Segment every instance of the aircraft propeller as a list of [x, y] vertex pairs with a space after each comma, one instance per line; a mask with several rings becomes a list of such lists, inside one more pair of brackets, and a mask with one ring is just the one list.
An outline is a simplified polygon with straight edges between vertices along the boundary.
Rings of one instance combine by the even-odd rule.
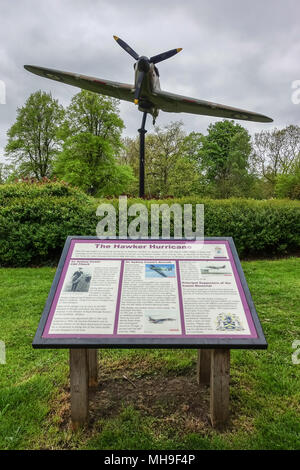
[[136, 60], [140, 59], [139, 58], [139, 55], [125, 42], [123, 40], [116, 36], [113, 36], [117, 43], [127, 52]]
[[113, 36], [117, 43], [128, 53], [137, 61], [138, 76], [137, 78], [135, 91], [134, 98], [134, 103], [138, 104], [142, 84], [145, 73], [149, 71], [151, 63], [156, 64], [169, 58], [173, 56], [182, 50], [182, 48], [173, 49], [157, 55], [150, 57], [150, 59], [145, 56], [140, 56], [124, 41], [117, 36]]

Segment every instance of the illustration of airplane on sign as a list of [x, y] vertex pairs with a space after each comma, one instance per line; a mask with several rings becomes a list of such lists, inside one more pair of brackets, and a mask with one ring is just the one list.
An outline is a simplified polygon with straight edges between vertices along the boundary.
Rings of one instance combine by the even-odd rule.
[[150, 270], [154, 271], [159, 274], [163, 277], [169, 277], [163, 272], [165, 271], [170, 272], [168, 271], [172, 271], [172, 267], [168, 268], [161, 267], [153, 265], [151, 265], [150, 268]]
[[136, 60], [134, 67], [135, 73], [134, 80], [134, 84], [129, 84], [121, 83], [84, 75], [31, 65], [24, 65], [25, 69], [37, 75], [104, 95], [131, 102], [137, 105], [139, 110], [152, 115], [154, 124], [160, 110], [173, 113], [187, 113], [211, 116], [223, 118], [242, 120], [267, 123], [274, 120], [264, 115], [241, 109], [175, 94], [163, 91], [160, 87], [159, 73], [156, 64], [165, 60], [173, 56], [182, 50], [182, 48], [173, 49], [149, 58], [145, 56], [139, 56], [130, 46], [117, 36], [113, 37], [121, 47]]

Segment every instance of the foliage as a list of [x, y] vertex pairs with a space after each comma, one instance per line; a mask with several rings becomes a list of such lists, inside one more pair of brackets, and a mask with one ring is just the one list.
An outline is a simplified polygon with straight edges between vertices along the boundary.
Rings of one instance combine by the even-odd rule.
[[[183, 147], [185, 139], [185, 134], [182, 129], [182, 122], [174, 122], [162, 128], [156, 126], [153, 133], [146, 134], [145, 153], [145, 194], [149, 197], [183, 196], [197, 193], [198, 189], [200, 176], [197, 172], [196, 163], [194, 160], [187, 158], [183, 151]], [[131, 165], [133, 168], [135, 176], [138, 177], [139, 173], [139, 138], [135, 139], [128, 138], [124, 140], [124, 150], [122, 154], [121, 161]], [[130, 194], [137, 195], [138, 191], [137, 183], [131, 187]]]
[[71, 198], [79, 203], [87, 204], [94, 200], [77, 188], [65, 182], [52, 180], [45, 177], [40, 180], [33, 178], [25, 178], [21, 181], [11, 184], [0, 185], [0, 207], [9, 206], [15, 200], [22, 200], [25, 204], [27, 200], [33, 200], [37, 198], [59, 197], [66, 197]]
[[251, 151], [250, 136], [245, 128], [231, 121], [225, 120], [211, 124], [208, 128], [208, 135], [199, 137], [202, 144], [198, 151], [198, 166], [205, 176], [208, 183], [213, 191], [213, 195], [218, 198], [227, 198], [231, 196], [238, 196], [247, 195], [248, 188], [253, 184], [253, 178], [249, 173], [249, 158]]
[[86, 91], [81, 91], [73, 97], [70, 105], [67, 109], [65, 122], [61, 130], [61, 135], [64, 140], [63, 151], [58, 155], [55, 167], [55, 174], [67, 181], [78, 186], [88, 193], [95, 196], [118, 195], [126, 191], [128, 185], [134, 179], [131, 168], [125, 165], [118, 165], [116, 157], [120, 153], [121, 145], [120, 135], [124, 125], [118, 114], [117, 100]]
[[[268, 199], [275, 196], [297, 198], [298, 190], [298, 179], [293, 176], [300, 148], [300, 127], [291, 125], [281, 130], [263, 131], [255, 136], [252, 142], [248, 131], [239, 124], [227, 120], [223, 120], [209, 126], [207, 136], [195, 131], [187, 135], [183, 130], [181, 122], [175, 122], [163, 128], [156, 127], [153, 133], [146, 135], [146, 155], [145, 159], [146, 177], [145, 185], [147, 197], [186, 196], [198, 195], [214, 198], [247, 197], [258, 199]], [[139, 139], [125, 138], [124, 143], [124, 149], [121, 156], [121, 161], [131, 166], [137, 178], [139, 173]], [[137, 182], [129, 188], [128, 194], [136, 196], [138, 192]], [[279, 189], [287, 185], [290, 189]], [[274, 191], [275, 182], [277, 184], [275, 193]]]
[[[50, 95], [40, 90], [30, 96], [23, 107], [18, 108], [16, 121], [8, 132], [8, 141], [5, 151], [9, 160], [8, 164], [0, 163], [0, 184], [9, 183], [24, 177], [41, 179], [55, 175], [60, 179], [79, 187], [88, 194], [97, 197], [113, 197], [123, 194], [137, 197], [139, 174], [139, 138], [121, 138], [124, 123], [119, 115], [118, 100], [84, 90], [74, 95], [66, 110]], [[145, 193], [147, 198], [182, 197], [195, 195], [220, 199], [235, 197], [245, 197], [258, 199], [281, 198], [299, 199], [300, 126], [294, 125], [255, 134], [252, 142], [246, 129], [233, 121], [223, 120], [209, 125], [206, 136], [199, 132], [184, 133], [182, 121], [173, 122], [163, 128], [155, 127], [153, 132], [146, 133], [145, 178]]]
[[63, 107], [59, 105], [57, 100], [53, 99], [51, 94], [40, 90], [31, 94], [23, 107], [17, 109], [17, 117], [16, 121], [8, 131], [8, 142], [5, 149], [7, 155], [16, 166], [18, 175], [25, 176], [33, 176], [40, 179], [46, 176], [51, 176], [53, 159], [60, 149], [61, 141], [58, 135], [58, 130], [62, 123], [64, 115], [64, 111]]
[[[139, 175], [139, 138], [121, 138], [124, 123], [119, 115], [118, 100], [84, 90], [74, 95], [66, 110], [49, 94], [40, 90], [30, 95], [23, 107], [18, 108], [16, 121], [8, 131], [8, 142], [5, 149], [9, 164], [0, 163], [0, 185], [24, 178], [56, 177], [79, 187], [88, 194], [97, 197], [113, 197], [123, 194], [137, 196]], [[199, 132], [185, 133], [182, 121], [172, 122], [163, 128], [155, 127], [153, 132], [146, 133], [145, 180], [145, 193], [147, 198], [182, 197], [195, 195], [220, 199], [235, 197], [248, 197], [257, 199], [282, 198], [299, 199], [300, 172], [299, 167], [300, 143], [300, 126], [290, 125], [282, 129], [265, 130], [255, 135], [252, 141], [247, 130], [233, 121], [223, 120], [209, 125], [206, 136]]]
[[82, 133], [68, 138], [62, 152], [58, 157], [55, 167], [55, 173], [67, 181], [81, 188], [89, 194], [98, 196], [113, 195], [117, 196], [125, 192], [128, 186], [134, 179], [131, 168], [126, 165], [118, 165], [114, 157], [110, 144], [101, 137], [98, 137], [88, 133]]
[[19, 183], [0, 186], [0, 265], [21, 266], [32, 264], [52, 263], [57, 261], [67, 236], [73, 234], [95, 235], [96, 219], [95, 215], [96, 205], [94, 201], [80, 190], [61, 183], [46, 183]]
[[268, 181], [262, 177], [254, 177], [253, 185], [251, 189], [251, 191], [249, 197], [254, 198], [252, 199], [263, 200], [272, 199], [274, 196], [274, 188], [270, 181]]
[[300, 126], [294, 125], [290, 125], [283, 129], [275, 129], [271, 131], [265, 131], [255, 134], [254, 138], [252, 159], [255, 167], [259, 175], [263, 176], [272, 186], [274, 191], [277, 176], [282, 175], [287, 175], [293, 173], [293, 167], [300, 153]]
[[[110, 203], [114, 205], [118, 217], [118, 200], [114, 199], [96, 201], [78, 189], [61, 183], [19, 183], [0, 186], [0, 264], [4, 266], [23, 266], [56, 262], [62, 250], [67, 235], [96, 235], [96, 226], [100, 219], [96, 215], [96, 209], [100, 202]], [[147, 206], [150, 215], [150, 204], [180, 204], [183, 208], [184, 204], [204, 204], [205, 212], [205, 236], [233, 236], [240, 256], [268, 256], [296, 252], [300, 247], [300, 203], [296, 201], [281, 200], [261, 201], [239, 199], [217, 200], [187, 197], [179, 199], [151, 200], [128, 199], [128, 206], [140, 201]], [[171, 237], [173, 234], [173, 224], [171, 220]], [[149, 234], [151, 220], [149, 215]], [[195, 219], [192, 226], [195, 230]], [[128, 218], [128, 224], [132, 219]]]
[[192, 161], [199, 163], [199, 155], [201, 150], [203, 146], [203, 134], [195, 132], [191, 132], [191, 133], [187, 135], [184, 139], [182, 147], [182, 151], [185, 157]]
[[277, 176], [275, 186], [275, 193], [277, 197], [281, 198], [285, 198], [296, 199], [300, 200], [300, 154], [291, 167], [289, 174], [282, 174]]
[[181, 197], [188, 196], [192, 194], [202, 193], [206, 190], [203, 187], [203, 180], [197, 172], [196, 164], [183, 156], [179, 156], [174, 164], [173, 168], [169, 175], [169, 184], [171, 194], [175, 197]]
[[[137, 202], [142, 202], [148, 209], [149, 215], [151, 211], [151, 204], [169, 204], [167, 205], [180, 204], [184, 209], [184, 204], [192, 204], [194, 208], [196, 204], [204, 204], [204, 222], [205, 236], [233, 237], [238, 252], [241, 257], [250, 256], [269, 256], [280, 254], [293, 253], [300, 249], [300, 205], [299, 201], [279, 200], [256, 200], [237, 198], [233, 198], [221, 200], [213, 199], [206, 199], [195, 196], [176, 199], [167, 199], [142, 201], [138, 199], [128, 199], [128, 207]], [[109, 200], [114, 206], [118, 212], [118, 200]], [[195, 229], [195, 211], [193, 211], [193, 229]], [[171, 236], [173, 236], [173, 226], [171, 222]], [[149, 217], [149, 237], [150, 235], [150, 215]]]
[[2, 184], [7, 183], [15, 169], [13, 164], [6, 164], [2, 162], [0, 162], [0, 184]]

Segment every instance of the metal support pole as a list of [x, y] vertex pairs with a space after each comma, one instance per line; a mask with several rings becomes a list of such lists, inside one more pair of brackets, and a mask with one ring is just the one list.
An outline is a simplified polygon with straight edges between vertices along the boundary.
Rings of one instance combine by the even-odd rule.
[[144, 198], [145, 194], [144, 184], [145, 174], [145, 135], [147, 131], [146, 129], [145, 131], [145, 126], [147, 114], [148, 113], [144, 112], [143, 115], [141, 128], [138, 131], [140, 135], [140, 154], [139, 175], [139, 196], [140, 198]]

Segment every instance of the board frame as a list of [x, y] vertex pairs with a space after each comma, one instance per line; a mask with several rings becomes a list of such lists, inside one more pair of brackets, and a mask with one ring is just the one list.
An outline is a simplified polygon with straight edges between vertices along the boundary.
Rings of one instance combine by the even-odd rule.
[[[198, 338], [179, 338], [173, 336], [169, 338], [136, 338], [132, 337], [112, 338], [43, 338], [43, 333], [65, 263], [72, 239], [102, 241], [97, 236], [68, 236], [65, 243], [51, 288], [32, 344], [34, 349], [48, 349], [57, 348], [61, 349], [80, 348], [150, 348], [215, 349], [266, 349], [268, 345], [244, 274], [233, 239], [230, 237], [205, 237], [204, 241], [228, 241], [233, 258], [250, 311], [257, 334], [257, 338], [206, 338], [202, 336]], [[162, 237], [155, 239], [144, 239], [147, 241], [164, 240]], [[108, 241], [118, 241], [123, 238], [116, 237]], [[177, 241], [174, 237], [165, 241]], [[128, 242], [133, 241], [128, 238]]]

